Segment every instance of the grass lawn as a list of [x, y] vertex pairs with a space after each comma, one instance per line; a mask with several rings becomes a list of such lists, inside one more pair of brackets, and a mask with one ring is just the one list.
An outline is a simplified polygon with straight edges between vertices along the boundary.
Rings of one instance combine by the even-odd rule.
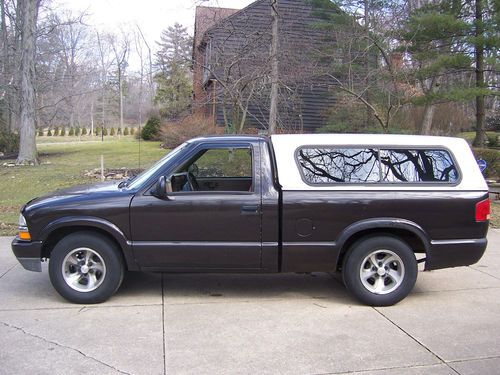
[[[463, 138], [471, 144], [474, 141], [476, 134], [475, 132], [461, 132], [463, 133], [459, 133], [455, 136], [462, 138]], [[487, 137], [492, 137], [496, 135], [498, 136], [498, 133], [497, 133], [493, 131], [487, 131], [486, 133]]]
[[490, 227], [496, 228], [500, 228], [500, 201], [491, 201], [491, 212], [490, 223]]
[[[37, 137], [40, 165], [35, 167], [23, 166], [8, 167], [2, 164], [7, 163], [12, 163], [16, 160], [0, 160], [0, 235], [14, 235], [17, 230], [18, 217], [21, 206], [31, 199], [57, 189], [74, 185], [96, 182], [99, 180], [84, 176], [85, 170], [100, 168], [101, 155], [104, 155], [104, 168], [139, 168], [139, 142], [131, 137], [124, 136], [120, 138], [105, 137], [104, 142], [86, 141], [79, 141], [78, 137], [62, 137], [61, 143], [54, 143], [60, 140], [56, 137]], [[166, 150], [159, 148], [159, 142], [150, 142], [140, 141], [140, 168], [146, 168], [165, 154]]]

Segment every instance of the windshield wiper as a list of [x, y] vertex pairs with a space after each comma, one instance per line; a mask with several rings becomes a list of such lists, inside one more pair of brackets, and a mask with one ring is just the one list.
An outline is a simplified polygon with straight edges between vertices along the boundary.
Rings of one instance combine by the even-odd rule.
[[118, 188], [120, 188], [127, 187], [131, 181], [132, 181], [138, 176], [136, 175], [132, 176], [131, 176], [123, 180], [118, 184]]

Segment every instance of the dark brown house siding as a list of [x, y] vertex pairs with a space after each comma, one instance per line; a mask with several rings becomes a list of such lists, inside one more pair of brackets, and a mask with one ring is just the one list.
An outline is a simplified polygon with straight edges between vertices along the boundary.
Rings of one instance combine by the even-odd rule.
[[200, 47], [206, 31], [218, 23], [222, 20], [238, 11], [238, 9], [222, 8], [213, 7], [197, 6], [195, 13], [195, 21], [193, 45], [193, 53], [192, 57], [193, 61], [193, 92], [195, 101], [204, 103], [206, 94], [203, 82], [203, 62], [204, 60], [203, 51]]
[[[234, 104], [234, 99], [223, 87], [242, 81], [241, 95], [248, 100], [248, 110], [246, 126], [263, 129], [267, 128], [269, 99], [269, 54], [271, 39], [271, 12], [269, 0], [258, 0], [247, 7], [222, 19], [204, 32], [203, 37], [195, 41], [193, 57], [195, 70], [195, 101], [201, 110], [208, 115], [215, 113], [215, 119], [219, 126], [231, 121], [236, 127]], [[279, 126], [286, 131], [297, 131], [312, 132], [325, 124], [326, 112], [336, 103], [328, 88], [334, 84], [326, 79], [319, 58], [325, 45], [325, 34], [317, 25], [320, 19], [315, 16], [312, 8], [307, 0], [280, 0], [278, 5], [279, 23], [280, 96], [279, 101]]]

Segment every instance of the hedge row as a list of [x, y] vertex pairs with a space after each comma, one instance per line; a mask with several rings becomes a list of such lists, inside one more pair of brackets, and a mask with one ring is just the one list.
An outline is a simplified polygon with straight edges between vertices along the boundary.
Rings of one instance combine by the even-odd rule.
[[473, 148], [473, 152], [477, 160], [478, 159], [482, 159], [487, 162], [487, 166], [483, 173], [486, 178], [493, 178], [498, 179], [500, 176], [500, 150], [496, 149], [488, 148]]
[[[90, 134], [90, 129], [84, 128], [69, 128], [68, 132], [66, 132], [66, 128], [62, 128], [56, 127], [55, 129], [49, 129], [46, 134], [42, 129], [38, 129], [38, 136], [64, 136], [66, 135], [71, 136], [75, 136], [86, 135]], [[94, 129], [94, 135], [101, 135], [101, 128], [104, 135], [112, 135], [121, 134], [121, 128], [116, 129], [113, 127], [109, 129], [98, 127]], [[136, 132], [136, 128], [131, 128], [125, 127], [123, 131], [123, 136], [132, 135]]]

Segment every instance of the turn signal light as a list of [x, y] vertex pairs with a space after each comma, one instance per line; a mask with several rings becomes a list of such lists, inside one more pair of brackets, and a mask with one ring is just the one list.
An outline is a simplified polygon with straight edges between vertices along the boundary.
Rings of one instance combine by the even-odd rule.
[[477, 203], [476, 202], [475, 211], [475, 218], [476, 222], [481, 222], [486, 221], [490, 219], [490, 203], [489, 199], [486, 199]]
[[19, 231], [19, 239], [25, 241], [31, 241], [31, 236], [29, 232], [30, 231]]

